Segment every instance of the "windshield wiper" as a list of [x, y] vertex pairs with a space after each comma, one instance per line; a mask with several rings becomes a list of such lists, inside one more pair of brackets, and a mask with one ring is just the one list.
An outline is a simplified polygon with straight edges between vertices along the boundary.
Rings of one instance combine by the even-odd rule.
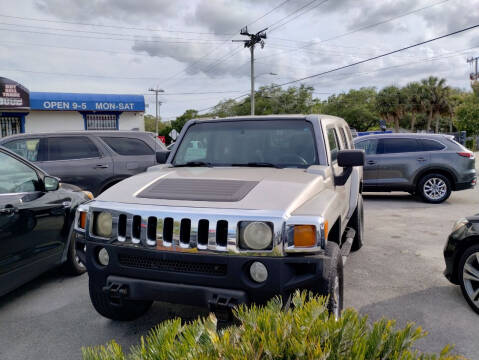
[[212, 167], [212, 164], [208, 162], [198, 161], [191, 161], [183, 164], [175, 164], [174, 167]]
[[281, 167], [275, 164], [266, 162], [250, 162], [246, 163], [239, 163], [231, 164], [231, 166], [242, 167], [266, 167], [281, 168]]

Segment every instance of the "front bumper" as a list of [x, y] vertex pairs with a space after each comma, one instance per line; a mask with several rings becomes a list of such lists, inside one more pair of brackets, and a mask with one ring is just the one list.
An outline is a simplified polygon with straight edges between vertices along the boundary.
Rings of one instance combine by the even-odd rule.
[[[322, 282], [326, 275], [325, 270], [329, 268], [329, 258], [323, 254], [279, 257], [238, 256], [225, 254], [214, 255], [181, 253], [176, 253], [100, 243], [88, 241], [85, 256], [89, 277], [96, 287], [107, 290], [113, 287], [126, 289], [121, 296], [125, 299], [138, 300], [155, 300], [213, 308], [217, 304], [227, 303], [230, 307], [242, 303], [252, 303], [263, 304], [276, 295], [285, 297], [297, 289], [302, 289], [320, 293]], [[268, 277], [262, 284], [252, 280], [249, 274], [249, 268], [254, 261], [260, 261], [267, 267]], [[107, 266], [101, 266], [97, 260], [97, 253], [102, 246], [108, 251], [110, 261]]]

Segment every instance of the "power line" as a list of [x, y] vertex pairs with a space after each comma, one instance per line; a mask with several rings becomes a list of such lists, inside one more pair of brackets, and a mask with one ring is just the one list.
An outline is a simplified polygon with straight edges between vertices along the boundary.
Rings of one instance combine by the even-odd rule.
[[[142, 35], [132, 34], [126, 34], [106, 32], [94, 31], [75, 29], [70, 29], [50, 27], [38, 26], [28, 25], [24, 25], [12, 23], [8, 23], [0, 22], [0, 25], [9, 26], [18, 26], [24, 28], [29, 28], [47, 30], [60, 31], [77, 33], [81, 33], [101, 35], [110, 35], [118, 37], [123, 37], [126, 39], [130, 39], [137, 40], [141, 37], [142, 38], [150, 39], [151, 37], [146, 36]], [[173, 37], [169, 36], [162, 36], [162, 39], [167, 39], [189, 41], [218, 42], [225, 41], [220, 39], [196, 38]], [[16, 31], [16, 29], [12, 29], [9, 31]]]
[[[294, 50], [296, 51], [322, 43], [338, 39], [352, 34], [358, 32], [378, 26], [413, 14], [445, 3], [451, 0], [442, 0], [442, 1], [423, 7], [412, 10], [390, 18], [368, 25], [357, 28], [352, 30], [326, 39], [311, 43], [311, 42]], [[268, 55], [260, 57], [258, 59], [267, 57], [278, 56], [275, 54], [271, 54], [273, 55]], [[290, 51], [283, 51], [288, 52], [294, 51], [292, 50]]]
[[86, 23], [69, 21], [65, 21], [46, 19], [42, 19], [36, 18], [15, 16], [3, 14], [0, 14], [0, 17], [10, 18], [15, 19], [32, 21], [52, 23], [58, 23], [76, 25], [88, 26], [120, 29], [133, 30], [161, 32], [175, 33], [196, 34], [210, 35], [225, 36], [230, 36], [233, 34], [217, 34], [213, 32], [202, 32], [190, 31], [176, 30], [148, 28], [131, 27], [115, 25], [110, 25], [90, 23]]
[[305, 80], [312, 78], [317, 77], [334, 72], [368, 62], [384, 57], [407, 50], [413, 48], [429, 43], [470, 30], [479, 27], [479, 24], [478, 24], [459, 30], [437, 37], [411, 45], [392, 51], [366, 59], [359, 61], [346, 65], [329, 70], [316, 74], [311, 75], [298, 79], [286, 82], [276, 86], [282, 86], [287, 85]]
[[[280, 7], [284, 5], [285, 4], [291, 0], [286, 0], [284, 1], [283, 1], [276, 6], [274, 7], [269, 11], [248, 24], [246, 25], [249, 26], [250, 26], [258, 21], [262, 19], [276, 10]], [[236, 34], [231, 34], [234, 35]]]
[[[70, 37], [90, 39], [101, 40], [108, 40], [123, 41], [127, 40], [134, 41], [138, 41], [150, 43], [161, 43], [184, 44], [191, 44], [193, 41], [189, 41], [186, 38], [185, 41], [172, 41], [156, 39], [137, 39], [133, 38], [109, 37], [103, 37], [89, 36], [81, 35], [73, 33], [74, 34], [59, 33], [45, 32], [30, 30], [11, 29], [5, 28], [0, 28], [0, 31], [18, 32], [55, 36]], [[213, 40], [209, 41], [203, 40], [197, 40], [193, 39], [196, 44], [197, 43], [210, 45], [211, 42], [225, 42], [222, 40]]]
[[313, 10], [327, 2], [329, 0], [323, 0], [314, 6], [309, 9], [305, 10], [304, 12], [300, 13], [293, 17], [294, 18], [289, 19], [283, 23], [280, 24], [275, 27], [274, 27], [269, 31], [271, 32], [275, 31], [289, 23], [299, 17]]
[[311, 1], [297, 9], [280, 19], [269, 25], [268, 28], [269, 28], [273, 29], [276, 25], [277, 24], [281, 22], [287, 18], [293, 15], [317, 1], [318, 0], [313, 0]]
[[[270, 86], [273, 88], [280, 87], [288, 85], [309, 79], [321, 76], [334, 72], [355, 66], [384, 57], [416, 47], [435, 41], [451, 36], [479, 27], [479, 24], [462, 29], [431, 39], [424, 41], [405, 47], [376, 56], [363, 60], [346, 65], [308, 76], [298, 79], [282, 83], [283, 84], [274, 84]], [[247, 93], [234, 98], [230, 100], [235, 100], [242, 97], [248, 96]], [[217, 105], [201, 110], [199, 112], [213, 109]], [[420, 61], [416, 63], [423, 63]], [[398, 65], [397, 67], [402, 65]], [[350, 74], [347, 75], [350, 76]]]

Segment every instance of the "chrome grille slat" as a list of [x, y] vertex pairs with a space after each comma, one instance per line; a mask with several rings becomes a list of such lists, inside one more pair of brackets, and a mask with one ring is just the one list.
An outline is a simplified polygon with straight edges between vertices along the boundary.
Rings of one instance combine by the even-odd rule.
[[209, 221], [208, 234], [208, 243], [207, 248], [210, 250], [215, 250], [217, 249], [216, 236], [216, 230], [217, 222], [215, 221]]

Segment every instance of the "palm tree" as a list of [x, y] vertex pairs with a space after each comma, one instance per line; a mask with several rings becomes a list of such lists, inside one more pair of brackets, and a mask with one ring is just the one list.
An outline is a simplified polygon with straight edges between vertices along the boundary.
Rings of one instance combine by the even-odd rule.
[[427, 111], [428, 115], [427, 127], [427, 131], [431, 130], [432, 119], [435, 119], [435, 133], [439, 132], [439, 122], [440, 116], [448, 111], [449, 107], [449, 99], [450, 87], [445, 85], [446, 81], [445, 79], [439, 79], [436, 77], [430, 76], [429, 78], [421, 80], [423, 101], [423, 109]]
[[403, 116], [405, 109], [406, 102], [403, 93], [398, 87], [394, 86], [388, 86], [380, 91], [377, 96], [377, 104], [380, 115], [388, 122], [393, 122], [394, 124], [395, 132], [399, 132], [399, 119]]
[[410, 82], [407, 86], [403, 88], [404, 96], [406, 100], [406, 104], [405, 109], [411, 113], [411, 125], [410, 129], [414, 133], [417, 114], [419, 112], [423, 109], [423, 104], [421, 84], [418, 82]]

